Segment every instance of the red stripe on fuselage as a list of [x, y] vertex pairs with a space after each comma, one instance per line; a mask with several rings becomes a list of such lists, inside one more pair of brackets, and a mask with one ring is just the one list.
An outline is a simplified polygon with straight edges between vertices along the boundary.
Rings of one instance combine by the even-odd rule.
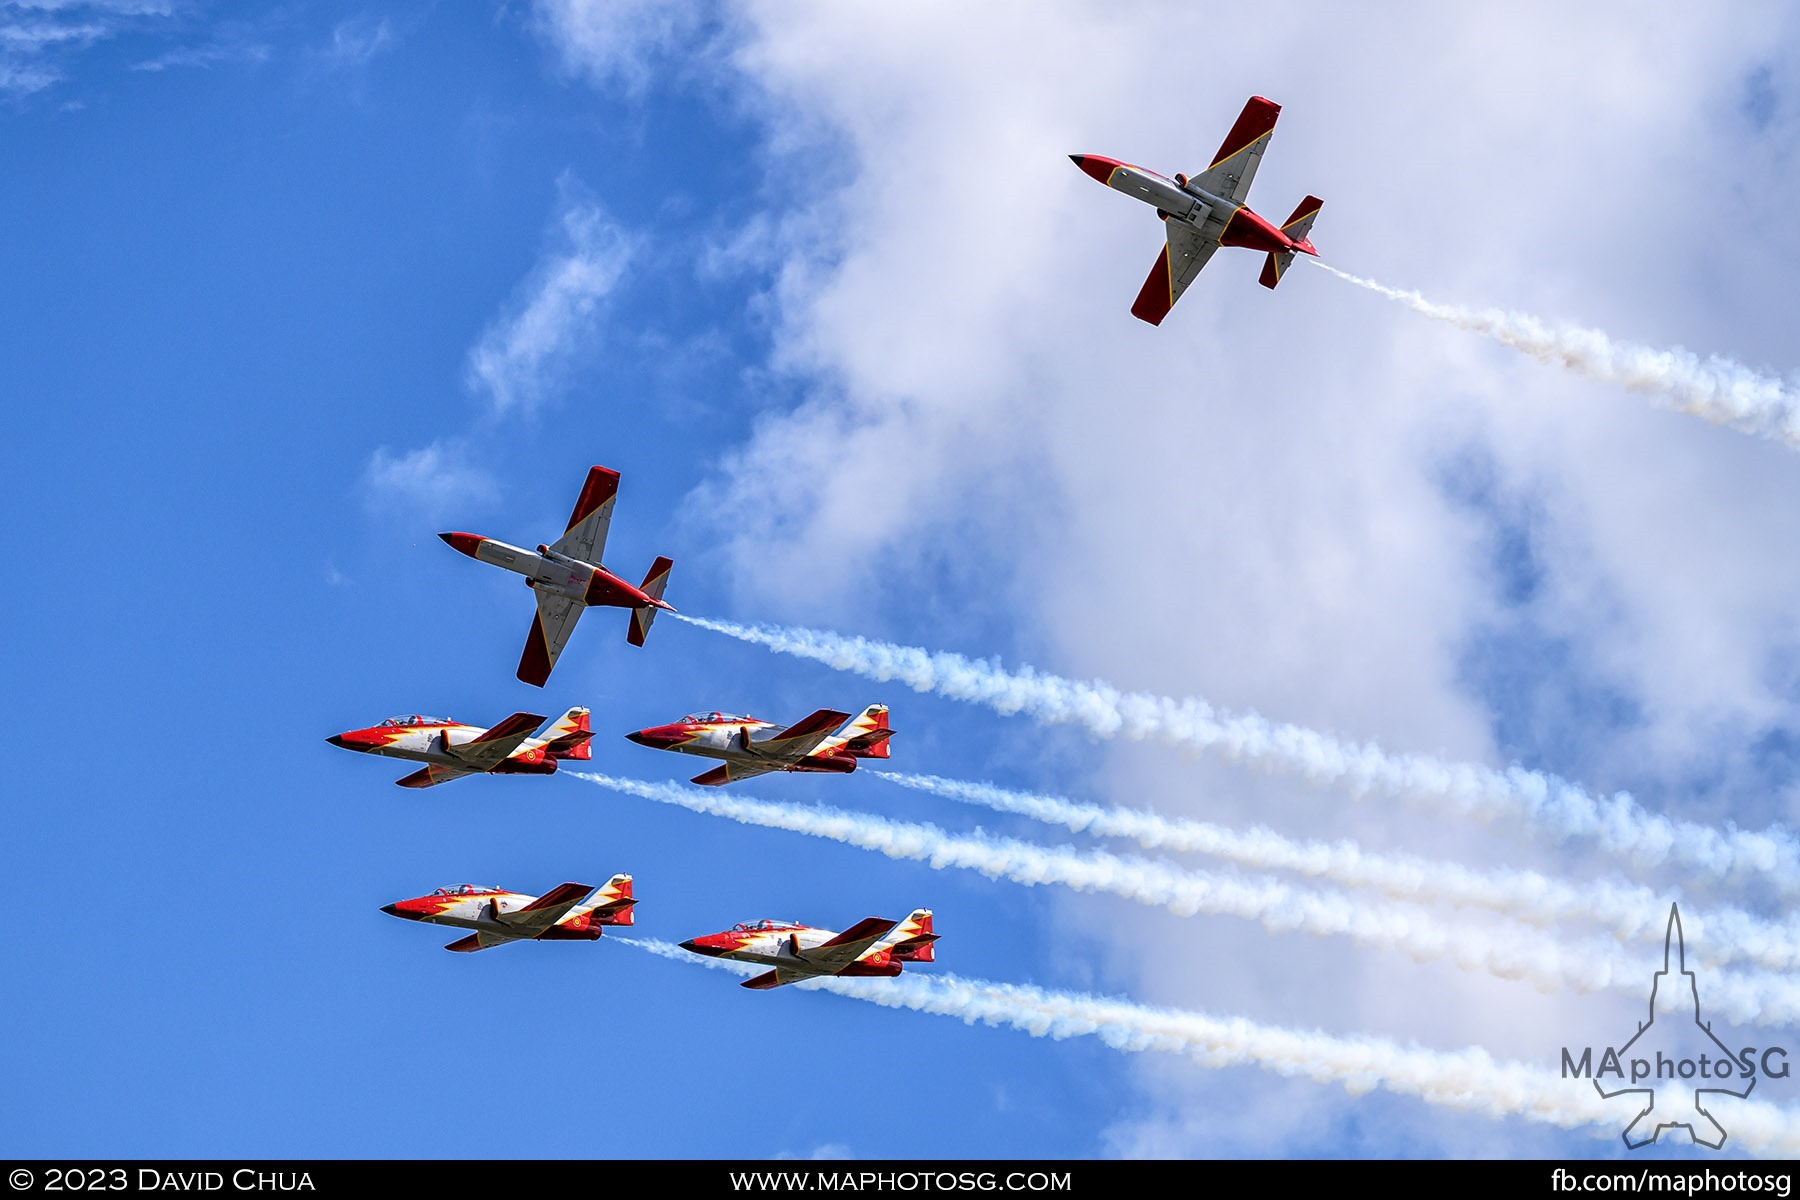
[[1293, 249], [1293, 243], [1282, 231], [1260, 216], [1247, 208], [1240, 207], [1232, 215], [1220, 233], [1218, 242], [1222, 246], [1245, 247], [1272, 253], [1288, 252]]

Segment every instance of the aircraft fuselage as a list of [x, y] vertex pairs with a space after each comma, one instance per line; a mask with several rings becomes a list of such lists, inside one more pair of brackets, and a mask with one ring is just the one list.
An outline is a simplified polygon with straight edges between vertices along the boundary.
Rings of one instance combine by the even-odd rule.
[[771, 770], [832, 773], [852, 773], [856, 768], [856, 759], [852, 754], [831, 752], [829, 741], [823, 751], [788, 761], [757, 752], [757, 736], [767, 731], [778, 731], [781, 727], [769, 722], [747, 721], [733, 724], [682, 722], [640, 730], [626, 735], [628, 739], [649, 747]]
[[[346, 732], [326, 739], [330, 744], [359, 752], [465, 770], [469, 769], [466, 761], [449, 752], [449, 747], [467, 745], [477, 740], [487, 730], [459, 723], [404, 726], [380, 726]], [[551, 774], [557, 770], [557, 759], [544, 749], [547, 739], [530, 739], [511, 756], [488, 769], [488, 773], [530, 773]]]
[[1180, 220], [1194, 227], [1203, 237], [1224, 246], [1238, 246], [1272, 253], [1311, 252], [1310, 243], [1295, 242], [1274, 225], [1244, 205], [1220, 197], [1191, 183], [1185, 185], [1140, 167], [1092, 155], [1082, 156], [1082, 169], [1112, 188], [1157, 208], [1165, 219]]
[[816, 949], [837, 936], [833, 931], [807, 927], [795, 927], [755, 933], [735, 931], [703, 936], [679, 944], [691, 952], [814, 975], [839, 974], [851, 976], [900, 975], [901, 968], [887, 948], [880, 949], [837, 970], [826, 970], [800, 956], [796, 951]]
[[563, 596], [584, 605], [635, 608], [647, 605], [665, 609], [671, 607], [612, 573], [602, 565], [583, 561], [556, 552], [542, 544], [534, 551], [464, 532], [440, 535], [453, 548], [477, 560], [524, 576], [528, 585], [540, 591]]

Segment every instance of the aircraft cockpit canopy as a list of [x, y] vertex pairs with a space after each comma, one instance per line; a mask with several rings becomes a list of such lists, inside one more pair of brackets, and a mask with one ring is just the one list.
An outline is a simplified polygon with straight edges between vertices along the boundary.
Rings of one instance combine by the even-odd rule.
[[714, 711], [690, 714], [684, 717], [684, 723], [693, 724], [745, 723], [756, 723], [754, 718], [747, 716], [736, 715]]
[[734, 924], [734, 932], [761, 932], [774, 930], [797, 929], [801, 927], [792, 922], [778, 921], [766, 918], [754, 922]]
[[381, 722], [381, 727], [400, 727], [450, 724], [446, 719], [416, 714], [391, 717]]
[[496, 893], [498, 889], [490, 887], [465, 883], [451, 887], [436, 889], [433, 894], [439, 896], [463, 896]]

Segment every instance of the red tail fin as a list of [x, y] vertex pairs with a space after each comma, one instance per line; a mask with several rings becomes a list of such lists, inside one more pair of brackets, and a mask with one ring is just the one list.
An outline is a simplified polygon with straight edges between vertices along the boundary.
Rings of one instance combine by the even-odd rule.
[[552, 757], [563, 760], [590, 761], [592, 732], [589, 712], [585, 709], [573, 709], [573, 721], [567, 715], [552, 728], [556, 736], [544, 745], [545, 752]]
[[853, 734], [846, 739], [839, 752], [849, 754], [854, 757], [887, 759], [891, 756], [888, 741], [894, 732], [889, 726], [888, 708], [884, 705], [872, 705], [855, 719], [852, 725]]
[[[641, 586], [640, 590], [655, 600], [661, 601], [672, 566], [672, 560], [659, 555], [654, 561]], [[628, 641], [635, 646], [643, 646], [658, 609], [653, 606], [642, 606], [632, 610], [631, 623], [628, 632]]]

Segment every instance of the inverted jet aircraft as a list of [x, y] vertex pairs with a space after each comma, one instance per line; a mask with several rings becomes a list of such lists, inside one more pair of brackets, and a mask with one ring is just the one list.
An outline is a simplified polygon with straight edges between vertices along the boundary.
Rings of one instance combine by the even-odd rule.
[[764, 920], [734, 925], [731, 930], [683, 941], [681, 947], [698, 954], [771, 966], [776, 969], [742, 982], [742, 987], [765, 990], [813, 977], [828, 975], [893, 977], [902, 973], [902, 962], [934, 962], [933, 912], [919, 908], [901, 922], [870, 916], [839, 934], [790, 922]]
[[562, 760], [586, 761], [591, 759], [589, 709], [576, 706], [555, 721], [542, 738], [534, 736], [546, 717], [520, 711], [488, 729], [423, 715], [394, 716], [375, 726], [331, 736], [326, 741], [341, 748], [428, 764], [424, 768], [396, 781], [399, 786], [418, 788], [433, 786], [476, 773], [505, 774], [553, 774]]
[[1219, 246], [1240, 246], [1267, 252], [1259, 282], [1274, 289], [1296, 253], [1318, 255], [1308, 236], [1323, 201], [1309, 194], [1280, 228], [1246, 207], [1246, 198], [1281, 107], [1262, 97], [1250, 98], [1208, 169], [1192, 178], [1179, 173], [1171, 180], [1143, 168], [1098, 155], [1070, 155], [1071, 160], [1092, 178], [1154, 206], [1165, 223], [1166, 245], [1131, 308], [1132, 315], [1158, 326]]
[[872, 705], [852, 721], [847, 713], [820, 709], [787, 729], [753, 717], [714, 712], [688, 715], [680, 721], [627, 734], [630, 740], [653, 748], [725, 760], [725, 765], [693, 778], [692, 783], [715, 787], [775, 771], [850, 773], [861, 758], [889, 758], [888, 707]]
[[400, 918], [470, 930], [474, 933], [444, 946], [449, 951], [470, 952], [521, 940], [599, 940], [602, 926], [629, 926], [633, 924], [632, 876], [620, 873], [599, 889], [580, 883], [565, 883], [538, 897], [469, 884], [437, 889], [432, 894], [383, 906], [382, 911]]
[[600, 564], [619, 483], [619, 473], [596, 465], [590, 471], [564, 534], [554, 544], [539, 544], [535, 552], [466, 532], [448, 532], [438, 535], [449, 545], [472, 558], [521, 574], [534, 592], [538, 610], [516, 673], [521, 682], [543, 686], [585, 606], [627, 607], [633, 613], [627, 639], [634, 645], [642, 646], [657, 610], [674, 608], [661, 599], [672, 564], [670, 558], [657, 557], [641, 586], [633, 586]]

